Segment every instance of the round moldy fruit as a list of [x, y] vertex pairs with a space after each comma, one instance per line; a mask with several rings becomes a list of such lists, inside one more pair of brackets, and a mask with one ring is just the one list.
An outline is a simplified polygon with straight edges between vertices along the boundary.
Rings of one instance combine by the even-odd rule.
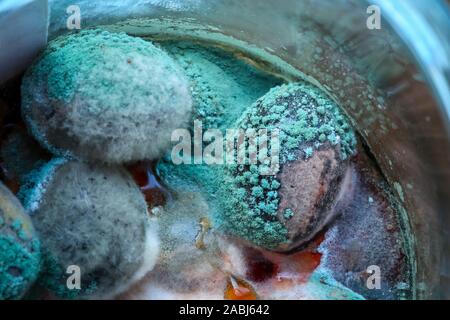
[[[87, 164], [58, 158], [52, 160], [35, 173], [19, 192], [27, 211], [31, 217], [42, 243], [43, 270], [38, 283], [58, 297], [87, 299], [94, 298], [111, 298], [125, 290], [133, 283], [140, 279], [153, 268], [159, 252], [159, 241], [155, 224], [148, 217], [147, 206], [141, 193], [128, 172], [123, 167]], [[81, 273], [81, 289], [69, 290], [66, 285], [68, 277], [67, 271], [70, 266], [80, 267]]]
[[[221, 202], [217, 220], [225, 232], [247, 240], [255, 245], [278, 251], [289, 251], [307, 242], [330, 222], [343, 206], [351, 187], [352, 173], [348, 160], [356, 151], [356, 140], [355, 135], [347, 119], [336, 104], [317, 88], [306, 83], [292, 83], [279, 86], [274, 88], [248, 108], [237, 122], [236, 127], [243, 129], [266, 129], [268, 133], [268, 148], [262, 152], [279, 155], [279, 162], [260, 161], [256, 164], [249, 164], [225, 166], [221, 174], [214, 178], [222, 196], [218, 197]], [[279, 130], [279, 145], [271, 142], [271, 136], [275, 129]], [[249, 153], [256, 151], [247, 143]], [[274, 172], [274, 163], [278, 170]]]
[[4, 185], [0, 183], [0, 300], [19, 299], [23, 297], [36, 279], [39, 273], [41, 264], [40, 245], [30, 219], [26, 214], [22, 206], [14, 196]]
[[121, 33], [112, 33], [96, 29], [89, 29], [56, 38], [49, 43], [47, 48], [27, 71], [22, 81], [22, 115], [30, 131], [41, 144], [56, 155], [114, 164], [142, 160], [151, 160], [160, 157], [170, 147], [172, 131], [186, 126], [191, 114], [192, 104], [189, 84], [180, 68], [165, 52], [148, 41]]

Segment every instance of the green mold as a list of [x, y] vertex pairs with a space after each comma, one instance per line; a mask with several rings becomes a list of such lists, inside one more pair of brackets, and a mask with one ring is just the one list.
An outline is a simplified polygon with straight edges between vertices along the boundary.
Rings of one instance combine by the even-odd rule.
[[[245, 239], [258, 246], [274, 249], [287, 242], [287, 230], [277, 217], [280, 196], [277, 190], [282, 186], [276, 175], [264, 175], [264, 169], [267, 169], [267, 163], [217, 166], [195, 165], [174, 166], [168, 161], [160, 162], [159, 169], [163, 179], [169, 175], [180, 175], [188, 177], [208, 194], [214, 204], [214, 218], [216, 225], [226, 233]], [[252, 129], [266, 128], [269, 133], [275, 129], [280, 129], [280, 165], [298, 159], [306, 159], [312, 156], [313, 152], [326, 142], [339, 147], [342, 159], [346, 159], [356, 151], [356, 139], [353, 131], [337, 105], [329, 99], [317, 88], [305, 83], [291, 83], [272, 88], [268, 93], [246, 109], [235, 123], [233, 128]], [[293, 213], [288, 211], [285, 216], [287, 220]], [[269, 144], [267, 152], [272, 148]], [[321, 140], [325, 134], [325, 141]]]
[[82, 295], [89, 295], [95, 293], [96, 287], [96, 283], [93, 281], [89, 284], [87, 289], [82, 290], [72, 289], [72, 290], [67, 287], [67, 277], [69, 276], [61, 266], [57, 259], [56, 259], [52, 253], [47, 250], [43, 250], [42, 255], [42, 261], [43, 269], [37, 282], [44, 288], [46, 288], [55, 295], [60, 298], [70, 300], [78, 299]]
[[[281, 129], [281, 164], [295, 160], [300, 156], [305, 159], [311, 157], [314, 151], [324, 143], [339, 144], [343, 160], [353, 154], [356, 148], [356, 140], [353, 130], [335, 102], [328, 98], [320, 89], [305, 83], [281, 84], [285, 82], [279, 78], [263, 72], [229, 52], [219, 49], [207, 48], [192, 42], [161, 41], [160, 44], [183, 68], [190, 81], [193, 95], [193, 119], [202, 121], [204, 129], [253, 128]], [[221, 166], [189, 165], [173, 166], [169, 158], [159, 164], [158, 168], [164, 180], [177, 175], [183, 176], [199, 186], [211, 200], [215, 225], [226, 233], [246, 239], [255, 244], [263, 247], [274, 248], [287, 241], [287, 230], [276, 218], [280, 197], [277, 191], [280, 187], [280, 183], [275, 176], [263, 176], [264, 165], [239, 165]], [[293, 108], [289, 103], [289, 99], [292, 95], [300, 103]], [[286, 218], [293, 214], [288, 212]], [[301, 144], [302, 151], [298, 150]]]
[[401, 201], [404, 202], [405, 200], [405, 198], [402, 186], [398, 182], [394, 182], [394, 187]]
[[[340, 146], [341, 156], [344, 160], [356, 151], [356, 139], [353, 131], [336, 104], [330, 100], [316, 88], [310, 85], [302, 83], [292, 83], [283, 85], [272, 89], [249, 108], [244, 113], [237, 123], [237, 127], [245, 129], [265, 128], [269, 131], [276, 129], [280, 130], [280, 165], [300, 158], [306, 159], [312, 156], [314, 151], [326, 142]], [[260, 169], [266, 164], [247, 165], [236, 170], [233, 166], [226, 167], [223, 173], [228, 184], [224, 184], [226, 199], [222, 204], [225, 209], [220, 211], [219, 217], [221, 224], [227, 232], [246, 239], [257, 245], [270, 248], [275, 248], [287, 241], [285, 228], [276, 218], [280, 197], [276, 191], [280, 188], [281, 184], [276, 175], [263, 176]], [[286, 220], [293, 216], [293, 212], [289, 209], [284, 214]], [[234, 199], [244, 199], [244, 201], [234, 201]], [[239, 190], [237, 196], [235, 190]]]
[[24, 177], [24, 182], [19, 191], [17, 196], [23, 204], [25, 209], [29, 212], [33, 212], [38, 206], [45, 191], [46, 186], [50, 181], [56, 169], [61, 165], [67, 162], [68, 160], [61, 158], [54, 158], [48, 162], [33, 170]]
[[[15, 237], [0, 235], [0, 300], [13, 299], [17, 299], [21, 298], [29, 287], [35, 280], [40, 270], [40, 254], [36, 251], [30, 251], [27, 247], [22, 245]], [[39, 248], [39, 244], [37, 242], [32, 246], [35, 248]]]
[[191, 96], [188, 82], [182, 71], [167, 53], [151, 43], [139, 38], [131, 37], [124, 33], [112, 33], [98, 29], [89, 29], [61, 36], [49, 42], [47, 47], [26, 72], [22, 81], [22, 115], [32, 135], [47, 149], [56, 156], [115, 164], [157, 158], [161, 157], [170, 145], [170, 138], [173, 130], [185, 127], [191, 113]]
[[[131, 88], [125, 83], [127, 79], [102, 79], [102, 83], [81, 87], [81, 83], [90, 83], [94, 81], [91, 77], [94, 71], [101, 67], [98, 62], [104, 60], [105, 52], [115, 58], [122, 54], [128, 54], [133, 58], [135, 52], [149, 56], [157, 56], [163, 61], [169, 60], [166, 54], [158, 48], [139, 38], [132, 38], [123, 33], [111, 33], [97, 29], [89, 29], [63, 37], [50, 42], [44, 53], [35, 63], [29, 74], [47, 75], [47, 94], [50, 99], [60, 100], [70, 103], [79, 89], [83, 91], [83, 97], [87, 100], [100, 101], [105, 103], [93, 104], [89, 105], [92, 111], [101, 112], [104, 107], [119, 109], [129, 106], [130, 95], [140, 97], [148, 97], [147, 86], [134, 86], [135, 92], [127, 92]], [[113, 42], [117, 54], [110, 52], [93, 49], [111, 46]], [[108, 68], [115, 67], [106, 61], [103, 67]], [[31, 79], [26, 77], [25, 88], [29, 86]], [[32, 95], [25, 95], [24, 99], [33, 99]], [[116, 92], [114, 99], [110, 99], [111, 92]], [[172, 62], [168, 61], [167, 66]]]
[[159, 43], [183, 69], [190, 82], [193, 99], [193, 119], [202, 121], [204, 129], [212, 128], [217, 129], [229, 128], [241, 115], [244, 109], [250, 105], [272, 87], [279, 85], [283, 82], [280, 78], [269, 75], [242, 60], [237, 58], [233, 53], [187, 41], [169, 41]]
[[15, 197], [7, 188], [0, 184], [0, 300], [12, 300], [21, 299], [26, 293], [36, 279], [40, 271], [41, 265], [40, 243], [35, 234], [29, 218], [25, 213], [22, 207]]

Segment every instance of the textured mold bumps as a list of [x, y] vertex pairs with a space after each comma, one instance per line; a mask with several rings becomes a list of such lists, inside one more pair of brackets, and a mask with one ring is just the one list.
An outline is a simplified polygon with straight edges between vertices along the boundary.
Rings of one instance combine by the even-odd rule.
[[25, 213], [22, 206], [9, 190], [2, 184], [0, 184], [0, 300], [11, 299], [20, 299], [30, 287], [36, 279], [40, 270], [40, 245], [37, 239], [30, 219]]
[[189, 119], [192, 105], [189, 85], [182, 72], [171, 58], [163, 51], [147, 41], [122, 34], [111, 33], [99, 30], [87, 30], [54, 39], [25, 75], [22, 86], [22, 110], [23, 116], [33, 135], [48, 149], [58, 155], [69, 155], [83, 159], [114, 163], [157, 158], [163, 154], [170, 145], [170, 136], [173, 130], [184, 127]]
[[219, 217], [226, 232], [242, 237], [257, 245], [278, 250], [287, 250], [310, 239], [329, 221], [336, 212], [336, 202], [340, 196], [342, 188], [348, 187], [350, 178], [344, 179], [348, 172], [346, 159], [356, 151], [356, 138], [347, 120], [336, 104], [315, 87], [301, 83], [292, 83], [273, 88], [249, 108], [238, 121], [236, 127], [244, 129], [265, 129], [270, 132], [276, 129], [280, 131], [280, 171], [274, 175], [262, 175], [267, 165], [263, 163], [225, 167], [223, 181], [224, 197]]

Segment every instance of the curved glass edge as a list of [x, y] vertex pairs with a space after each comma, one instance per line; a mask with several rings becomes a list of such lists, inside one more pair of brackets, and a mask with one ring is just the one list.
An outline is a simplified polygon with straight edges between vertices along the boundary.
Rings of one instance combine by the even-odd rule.
[[400, 1], [384, 0], [368, 0], [368, 2], [379, 6], [381, 10], [381, 14], [402, 39], [409, 49], [416, 60], [432, 90], [444, 114], [448, 134], [450, 135], [450, 11], [447, 3], [441, 0], [427, 1], [405, 0]]

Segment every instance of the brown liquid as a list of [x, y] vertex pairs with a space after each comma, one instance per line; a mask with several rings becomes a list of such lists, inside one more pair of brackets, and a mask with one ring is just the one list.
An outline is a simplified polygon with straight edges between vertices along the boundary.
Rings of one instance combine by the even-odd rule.
[[306, 283], [311, 275], [320, 264], [322, 255], [321, 253], [317, 252], [317, 248], [324, 239], [324, 235], [320, 234], [303, 250], [289, 255], [250, 248], [246, 249], [246, 258], [248, 269], [246, 276], [250, 281], [260, 282], [271, 281], [275, 285], [282, 285], [285, 283]]
[[250, 284], [243, 280], [230, 276], [228, 279], [226, 287], [224, 294], [224, 298], [228, 300], [256, 300], [257, 298], [256, 293]]
[[147, 203], [149, 210], [155, 207], [165, 205], [167, 199], [168, 193], [161, 184], [155, 173], [155, 163], [150, 161], [146, 162], [139, 162], [135, 164], [128, 166], [128, 171], [132, 174], [133, 178], [143, 194]]

